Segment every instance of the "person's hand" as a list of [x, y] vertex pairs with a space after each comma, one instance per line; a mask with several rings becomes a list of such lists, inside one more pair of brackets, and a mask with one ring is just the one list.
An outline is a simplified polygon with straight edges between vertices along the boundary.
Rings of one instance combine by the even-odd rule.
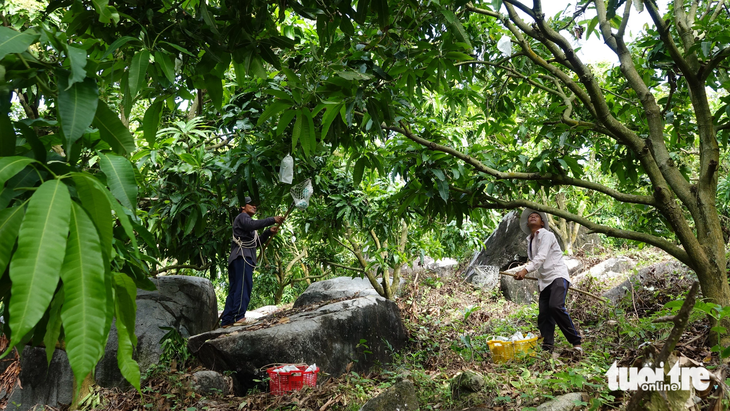
[[519, 281], [524, 280], [527, 274], [527, 270], [526, 269], [522, 269], [522, 270], [517, 273], [516, 273], [514, 278]]
[[285, 218], [282, 216], [275, 216], [274, 219], [277, 224], [280, 224], [284, 222]]
[[276, 235], [278, 233], [279, 229], [279, 227], [278, 226], [274, 226], [270, 228], [271, 235]]

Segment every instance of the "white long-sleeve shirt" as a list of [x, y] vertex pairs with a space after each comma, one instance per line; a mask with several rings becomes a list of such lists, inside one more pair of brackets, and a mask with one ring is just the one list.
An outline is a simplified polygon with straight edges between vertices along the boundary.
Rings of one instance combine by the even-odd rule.
[[529, 262], [524, 268], [529, 272], [537, 270], [538, 274], [538, 282], [539, 290], [541, 291], [552, 283], [555, 279], [564, 278], [570, 282], [569, 271], [563, 259], [563, 254], [561, 249], [554, 234], [546, 229], [539, 229], [536, 233], [527, 237]]

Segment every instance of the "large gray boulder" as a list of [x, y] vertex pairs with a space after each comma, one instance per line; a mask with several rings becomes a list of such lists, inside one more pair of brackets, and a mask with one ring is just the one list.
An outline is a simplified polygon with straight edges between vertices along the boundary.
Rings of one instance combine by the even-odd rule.
[[[162, 352], [160, 340], [168, 331], [159, 327], [167, 327], [174, 328], [185, 337], [214, 329], [217, 319], [217, 302], [212, 283], [205, 278], [185, 276], [164, 276], [152, 280], [158, 289], [153, 292], [138, 290], [135, 332], [139, 341], [134, 356], [138, 363], [143, 374], [151, 365], [158, 363]], [[8, 409], [27, 410], [37, 405], [46, 405], [57, 407], [71, 403], [73, 394], [73, 374], [64, 350], [55, 350], [50, 366], [48, 366], [44, 347], [25, 347], [21, 360], [20, 387], [15, 388], [7, 404], [20, 404]], [[112, 326], [104, 356], [97, 366], [95, 372], [96, 383], [103, 387], [125, 387], [129, 385], [119, 371], [116, 358], [117, 346], [117, 337], [116, 328]]]
[[614, 304], [618, 303], [629, 291], [636, 284], [641, 284], [650, 276], [654, 276], [659, 277], [669, 275], [695, 275], [691, 269], [677, 260], [671, 260], [654, 264], [643, 268], [618, 285], [614, 287], [602, 294], [603, 297], [608, 299]]
[[[135, 328], [138, 342], [134, 357], [143, 373], [152, 365], [158, 363], [162, 353], [160, 341], [169, 331], [160, 327], [175, 328], [184, 338], [214, 329], [218, 318], [217, 301], [212, 283], [207, 278], [187, 276], [163, 276], [151, 280], [158, 286], [156, 291], [138, 290], [137, 301], [137, 314]], [[96, 369], [96, 383], [104, 387], [116, 387], [127, 386], [126, 380], [122, 377], [117, 364], [117, 337], [116, 328], [112, 327], [107, 345], [105, 354]]]
[[473, 258], [470, 265], [467, 269], [465, 275], [469, 278], [473, 266], [497, 266], [501, 270], [505, 270], [509, 268], [509, 264], [514, 261], [527, 261], [527, 246], [525, 240], [526, 236], [522, 231], [519, 225], [520, 216], [520, 212], [516, 211], [512, 211], [505, 215], [498, 226], [484, 242], [484, 247], [475, 258]]
[[23, 351], [20, 362], [21, 370], [19, 375], [20, 385], [15, 387], [8, 400], [6, 410], [21, 411], [29, 410], [37, 405], [46, 404], [56, 407], [72, 404], [73, 396], [73, 374], [65, 350], [55, 350], [49, 367], [44, 347], [26, 347]]
[[293, 307], [297, 308], [332, 300], [343, 298], [353, 298], [359, 296], [380, 296], [372, 286], [367, 278], [336, 277], [336, 278], [312, 283], [296, 300]]
[[413, 383], [408, 380], [401, 380], [391, 387], [376, 397], [371, 399], [362, 406], [359, 411], [419, 411], [419, 407], [418, 400]]
[[377, 362], [386, 363], [391, 360], [391, 353], [403, 347], [407, 340], [407, 333], [396, 304], [381, 297], [366, 296], [318, 306], [311, 306], [312, 310], [299, 310], [295, 309], [262, 319], [259, 323], [216, 330], [191, 337], [188, 342], [189, 349], [202, 363], [206, 368], [221, 372], [234, 371], [234, 392], [238, 395], [244, 395], [263, 375], [262, 367], [276, 363], [316, 363], [322, 372], [334, 377], [343, 374], [351, 362], [355, 371], [365, 371]]
[[584, 409], [586, 404], [590, 397], [584, 393], [578, 392], [576, 393], [571, 393], [559, 396], [537, 407], [537, 411], [568, 411]]
[[576, 278], [576, 282], [581, 282], [587, 280], [588, 278], [592, 278], [601, 282], [607, 282], [619, 277], [628, 278], [628, 273], [636, 267], [636, 261], [624, 256], [610, 258], [599, 263], [584, 272], [580, 273]]

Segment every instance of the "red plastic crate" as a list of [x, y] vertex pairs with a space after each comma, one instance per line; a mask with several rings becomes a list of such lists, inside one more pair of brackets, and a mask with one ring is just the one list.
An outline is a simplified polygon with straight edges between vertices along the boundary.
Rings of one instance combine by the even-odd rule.
[[315, 387], [317, 380], [317, 374], [320, 368], [316, 367], [314, 371], [304, 371], [309, 367], [306, 365], [295, 365], [300, 371], [274, 372], [274, 369], [282, 367], [280, 364], [279, 366], [266, 369], [270, 379], [270, 392], [274, 395], [283, 395], [288, 392], [299, 390], [305, 385]]

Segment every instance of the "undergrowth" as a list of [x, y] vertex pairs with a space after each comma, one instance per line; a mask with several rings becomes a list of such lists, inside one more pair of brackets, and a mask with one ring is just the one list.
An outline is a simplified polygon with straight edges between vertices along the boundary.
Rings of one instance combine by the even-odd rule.
[[[117, 410], [320, 410], [359, 410], [364, 403], [403, 379], [410, 379], [415, 386], [421, 410], [462, 410], [475, 407], [497, 410], [529, 410], [550, 399], [565, 393], [585, 392], [588, 400], [582, 404], [582, 409], [599, 410], [620, 409], [629, 401], [629, 394], [608, 391], [605, 373], [615, 360], [620, 366], [641, 363], [642, 345], [661, 345], [671, 329], [671, 324], [651, 322], [656, 318], [670, 314], [675, 300], [682, 299], [693, 278], [665, 277], [648, 277], [642, 285], [632, 286], [620, 304], [604, 305], [575, 293], [569, 296], [568, 309], [583, 337], [584, 356], [576, 357], [560, 331], [556, 329], [556, 355], [538, 350], [535, 355], [500, 364], [494, 362], [487, 343], [496, 335], [509, 336], [516, 332], [538, 334], [536, 323], [537, 304], [519, 305], [505, 300], [498, 291], [483, 291], [463, 282], [458, 274], [442, 277], [435, 274], [420, 273], [417, 284], [408, 281], [397, 301], [404, 322], [409, 332], [407, 348], [392, 353], [393, 363], [380, 365], [365, 373], [348, 372], [336, 378], [322, 379], [316, 388], [307, 387], [290, 395], [274, 396], [257, 389], [242, 397], [217, 395], [201, 396], [190, 391], [190, 374], [199, 368], [194, 358], [190, 357], [183, 338], [171, 331], [163, 344], [165, 351], [161, 361], [147, 373], [141, 398], [134, 390], [125, 392], [95, 389], [94, 393], [101, 398], [94, 409]], [[718, 363], [718, 355], [705, 346], [710, 324], [699, 311], [692, 314], [690, 323], [677, 348], [682, 354], [699, 361], [711, 368]], [[451, 381], [457, 374], [469, 370], [484, 376], [484, 386], [477, 393], [461, 394], [452, 390]]]

